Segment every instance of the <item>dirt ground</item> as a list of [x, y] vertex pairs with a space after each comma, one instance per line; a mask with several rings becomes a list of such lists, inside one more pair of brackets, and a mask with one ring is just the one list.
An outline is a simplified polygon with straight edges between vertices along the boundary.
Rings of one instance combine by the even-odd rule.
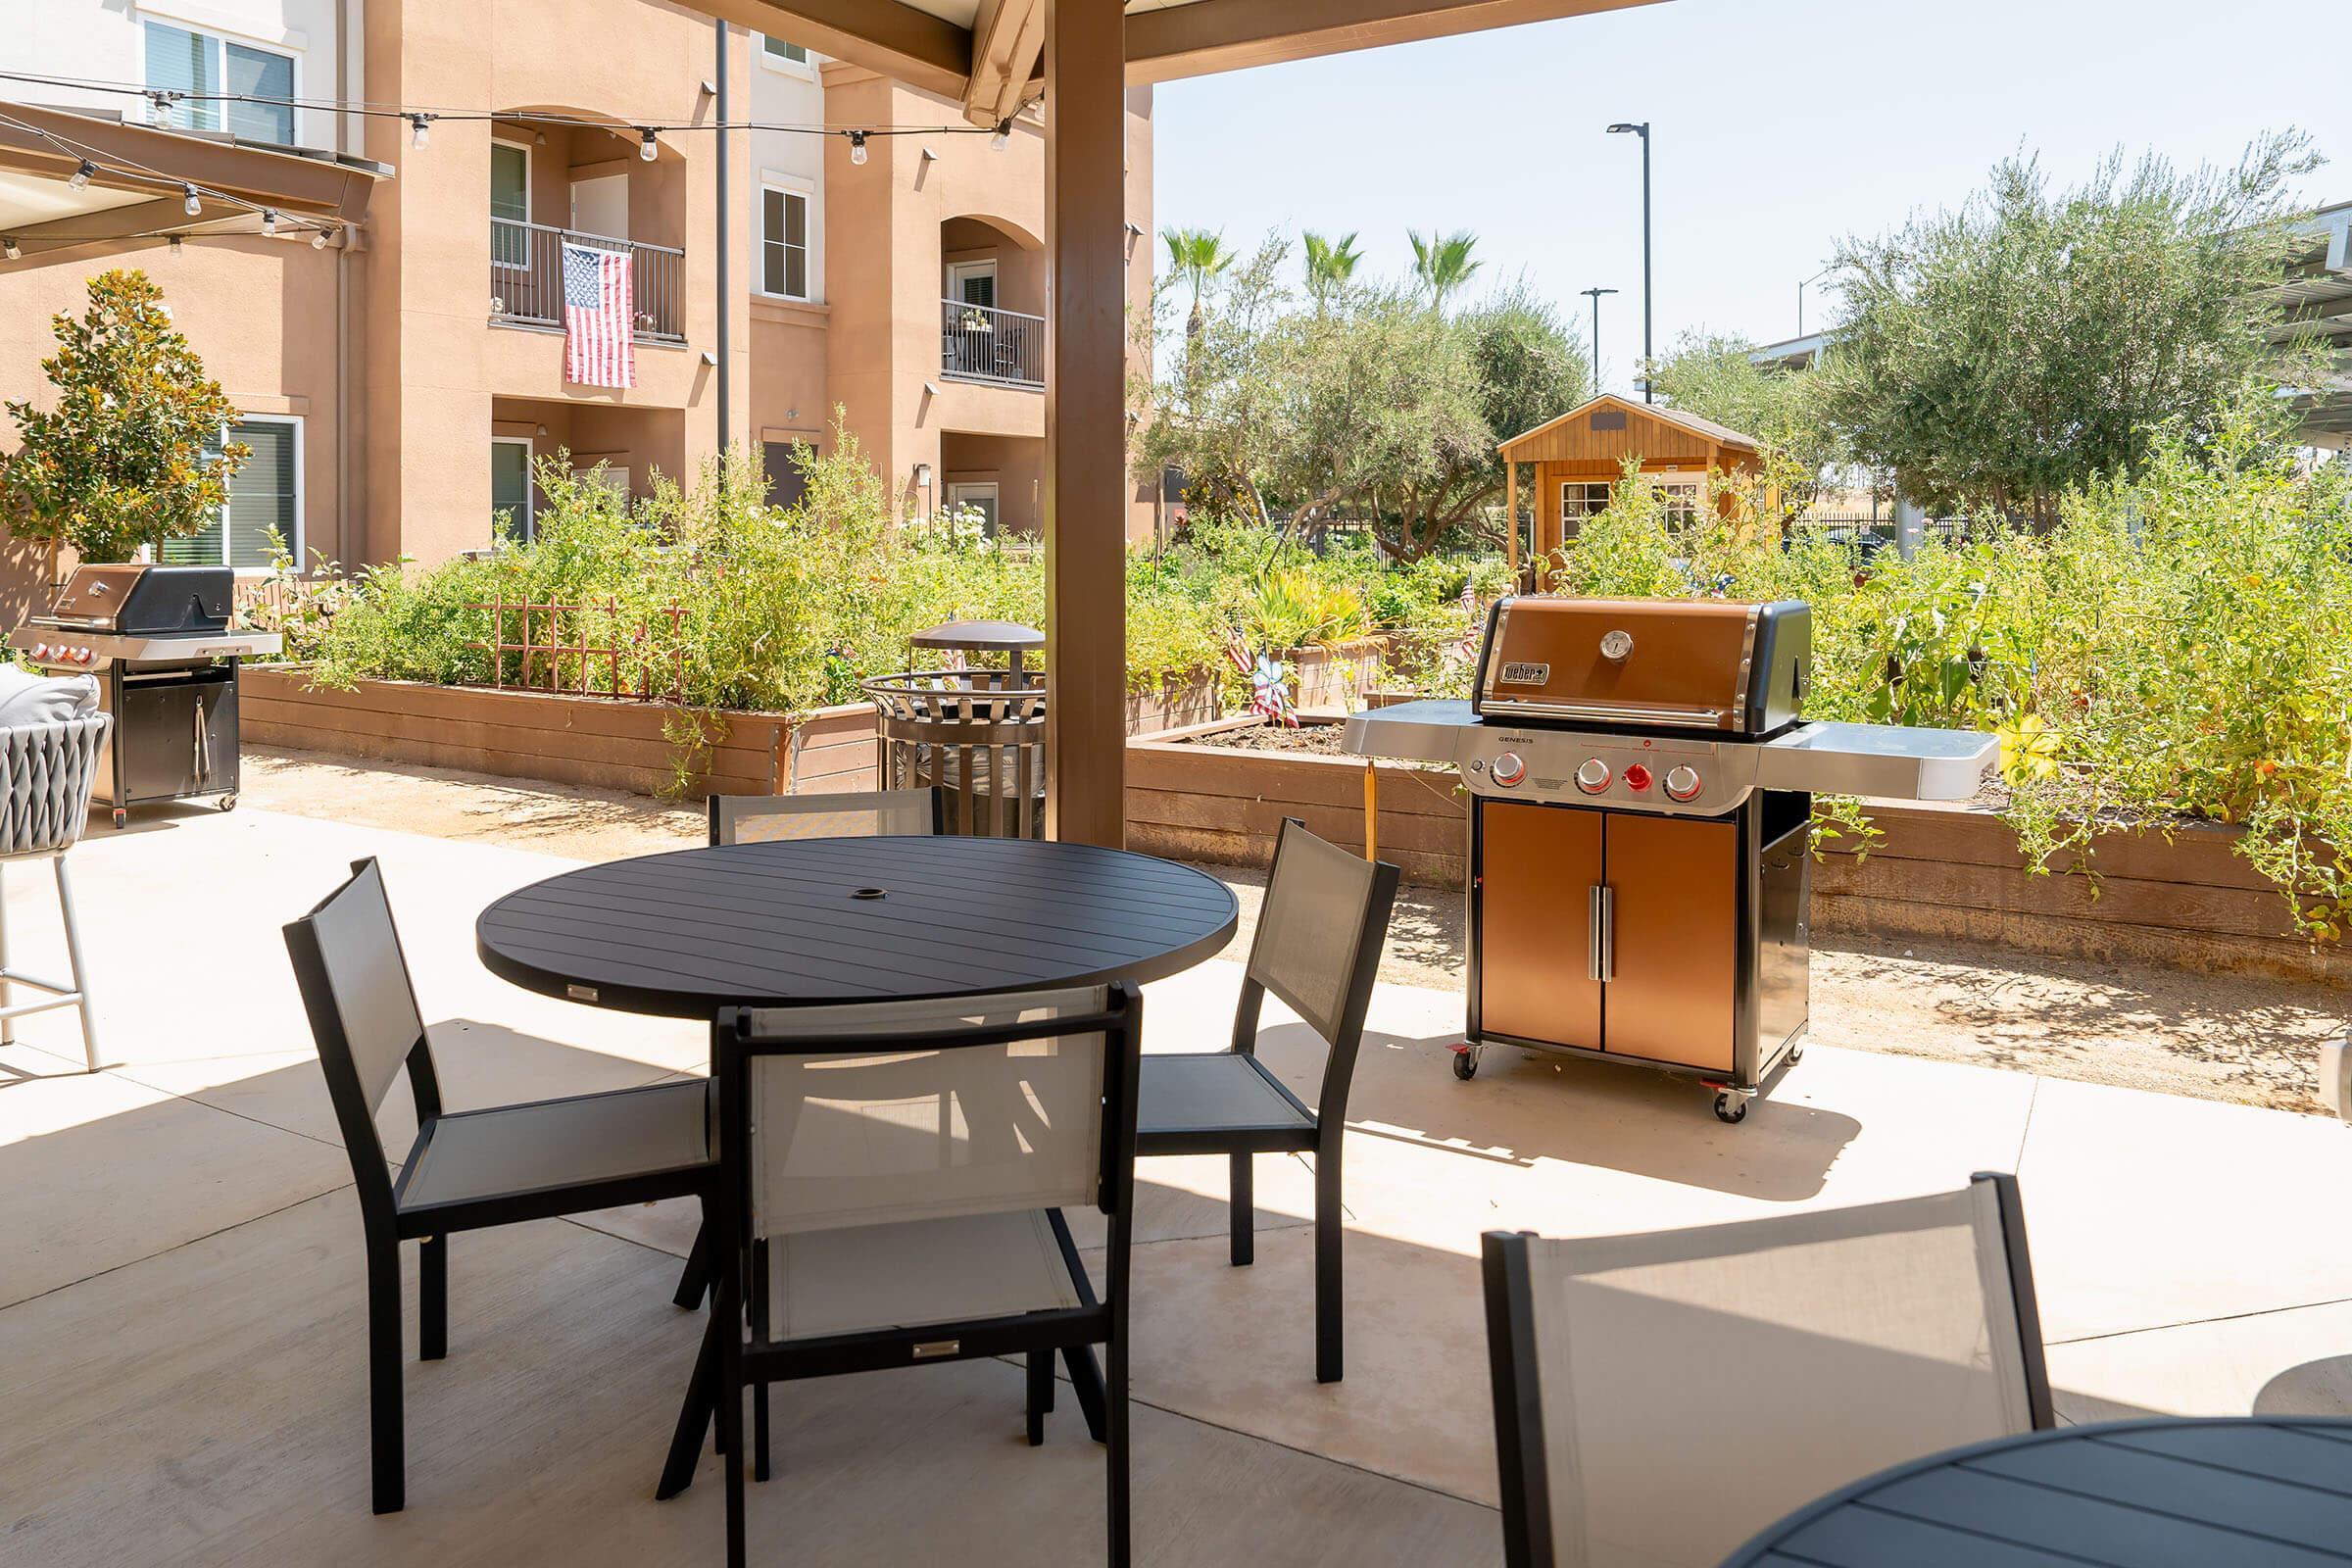
[[[1961, 1061], [2214, 1100], [2314, 1112], [2317, 1048], [2352, 1020], [2352, 994], [2306, 983], [2113, 962], [2075, 961], [1953, 942], [1867, 941], [1841, 936], [1813, 955], [1812, 1038], [1831, 1045]], [[242, 799], [261, 808], [366, 823], [451, 839], [480, 839], [585, 860], [610, 859], [690, 846], [706, 837], [703, 810], [617, 792], [558, 787], [405, 764], [365, 762], [314, 753], [248, 747]], [[1397, 983], [1458, 990], [1464, 982], [1461, 895], [1409, 886], [1400, 895], [1381, 978]], [[1204, 865], [1234, 888], [1244, 909], [1237, 954], [1249, 939], [1263, 882], [1260, 872]]]

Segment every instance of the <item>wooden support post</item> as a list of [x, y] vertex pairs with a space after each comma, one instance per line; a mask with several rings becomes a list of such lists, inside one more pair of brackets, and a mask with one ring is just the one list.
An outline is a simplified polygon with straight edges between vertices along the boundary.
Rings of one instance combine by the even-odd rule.
[[1369, 861], [1378, 860], [1377, 822], [1378, 801], [1377, 760], [1367, 757], [1364, 761], [1364, 782], [1365, 858]]
[[1125, 688], [1126, 302], [1125, 256], [1125, 18], [1121, 0], [1047, 0], [1045, 58], [1051, 92], [1046, 134], [1049, 370], [1046, 397], [1046, 463], [1042, 489], [1047, 575], [1047, 737], [1049, 836], [1118, 848], [1124, 837]]

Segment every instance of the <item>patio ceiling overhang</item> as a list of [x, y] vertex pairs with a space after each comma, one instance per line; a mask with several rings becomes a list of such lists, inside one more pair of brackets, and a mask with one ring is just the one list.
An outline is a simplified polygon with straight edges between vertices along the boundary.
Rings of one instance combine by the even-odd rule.
[[[227, 135], [165, 130], [106, 116], [11, 102], [0, 104], [0, 230], [27, 255], [169, 233], [198, 233], [258, 220], [248, 209], [213, 203], [201, 217], [191, 220], [182, 209], [182, 182], [273, 210], [290, 220], [312, 220], [346, 224], [360, 220], [375, 183], [393, 172], [387, 166], [322, 151], [257, 144]], [[85, 158], [97, 170], [78, 190], [69, 183]]]
[[1129, 470], [1126, 168], [1127, 90], [1129, 86], [1657, 3], [1638, 0], [674, 0], [685, 9], [790, 40], [952, 99], [970, 122], [991, 125], [1037, 97], [1046, 98], [1048, 360], [1043, 505], [1048, 620], [1047, 793], [1051, 836], [1117, 847], [1124, 840], [1126, 713], [1124, 507], [1136, 481]]

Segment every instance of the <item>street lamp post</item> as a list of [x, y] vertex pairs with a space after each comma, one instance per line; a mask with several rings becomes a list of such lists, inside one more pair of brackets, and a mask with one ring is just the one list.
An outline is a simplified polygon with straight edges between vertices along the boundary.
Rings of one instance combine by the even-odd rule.
[[1615, 122], [1606, 127], [1608, 134], [1630, 133], [1639, 135], [1642, 144], [1642, 181], [1643, 270], [1643, 399], [1645, 404], [1654, 402], [1651, 373], [1654, 357], [1653, 327], [1651, 185], [1650, 160], [1651, 122]]
[[1592, 334], [1591, 338], [1592, 392], [1596, 398], [1601, 389], [1601, 363], [1598, 344], [1598, 306], [1601, 297], [1619, 292], [1616, 288], [1592, 287], [1581, 292], [1592, 301]]
[[1797, 329], [1796, 336], [1800, 339], [1805, 336], [1804, 323], [1804, 291], [1810, 284], [1830, 275], [1836, 269], [1828, 268], [1808, 278], [1801, 281], [1797, 286]]

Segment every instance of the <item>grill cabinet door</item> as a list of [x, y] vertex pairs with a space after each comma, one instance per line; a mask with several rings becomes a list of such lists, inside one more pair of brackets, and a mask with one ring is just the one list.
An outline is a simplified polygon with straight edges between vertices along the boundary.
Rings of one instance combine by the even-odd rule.
[[1602, 880], [1602, 815], [1596, 810], [1480, 800], [1476, 803], [1482, 824], [1477, 913], [1481, 922], [1476, 1031], [1481, 1037], [1498, 1034], [1586, 1049], [1601, 1048], [1601, 985], [1591, 976], [1591, 889]]
[[1736, 818], [1701, 819], [1611, 813], [1606, 822], [1607, 880], [1613, 894], [1613, 973], [1607, 985], [1606, 1050], [1614, 1054], [1730, 1072], [1733, 1067], [1737, 980], [1739, 825]]

